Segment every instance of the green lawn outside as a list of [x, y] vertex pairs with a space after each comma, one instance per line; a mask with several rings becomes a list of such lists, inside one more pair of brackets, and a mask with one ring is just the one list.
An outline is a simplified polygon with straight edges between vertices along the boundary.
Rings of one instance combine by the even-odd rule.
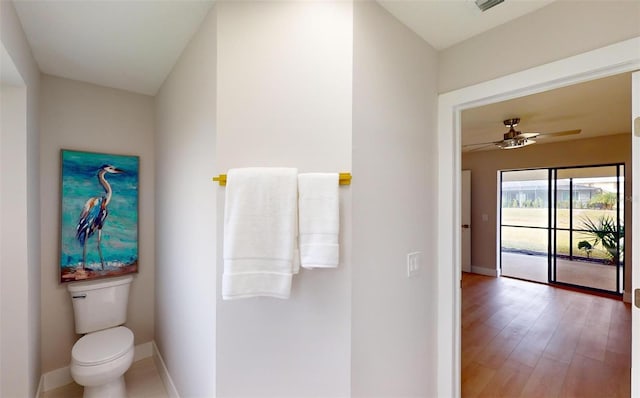
[[[502, 227], [502, 246], [507, 249], [547, 253], [548, 249], [548, 232], [544, 229], [538, 229], [507, 227]], [[502, 219], [502, 224], [541, 227], [547, 227], [548, 221], [548, 210], [539, 208], [503, 208]], [[582, 217], [588, 217], [595, 220], [604, 215], [616, 218], [616, 210], [574, 209], [574, 229], [580, 229]], [[557, 231], [557, 253], [569, 255], [569, 231]], [[574, 231], [573, 240], [573, 256], [586, 257], [586, 253], [577, 248], [578, 242], [586, 240], [593, 244], [593, 238], [585, 234]], [[569, 228], [569, 209], [557, 209], [558, 228]], [[599, 259], [609, 259], [607, 253], [598, 245], [592, 251], [589, 257]]]

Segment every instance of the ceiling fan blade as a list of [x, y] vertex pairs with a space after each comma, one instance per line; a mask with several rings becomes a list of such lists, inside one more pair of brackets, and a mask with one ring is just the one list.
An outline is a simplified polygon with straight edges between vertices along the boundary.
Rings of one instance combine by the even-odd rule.
[[[565, 136], [579, 134], [581, 129], [563, 131], [546, 133], [534, 132], [518, 132], [509, 124], [510, 129], [508, 133], [504, 135], [506, 139], [497, 141], [485, 142], [463, 145], [462, 148], [466, 152], [478, 151], [494, 145], [504, 149], [511, 149], [520, 148], [535, 143], [534, 138], [543, 138], [551, 136]], [[515, 120], [508, 120], [511, 122], [516, 121]], [[504, 125], [507, 125], [506, 120]]]
[[556, 136], [554, 137], [573, 135], [579, 134], [581, 131], [581, 129], [577, 129], [575, 130], [571, 130], [555, 132], [547, 133], [539, 133], [539, 138], [542, 138], [546, 136]]
[[478, 151], [491, 147], [495, 146], [497, 144], [494, 142], [490, 142], [492, 143], [476, 144], [475, 143], [476, 147], [475, 148], [469, 149], [464, 152], [471, 152]]
[[494, 145], [499, 143], [503, 141], [501, 140], [497, 141], [493, 141], [485, 142], [470, 144], [462, 145], [462, 148], [474, 147], [479, 146], [483, 146]]

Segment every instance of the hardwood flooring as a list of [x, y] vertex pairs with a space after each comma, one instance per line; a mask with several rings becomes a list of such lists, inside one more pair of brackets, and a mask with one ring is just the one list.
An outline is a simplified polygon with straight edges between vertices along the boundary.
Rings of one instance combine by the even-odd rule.
[[464, 273], [462, 284], [462, 397], [499, 397], [503, 398], [528, 397], [536, 398], [561, 397], [597, 398], [630, 396], [631, 336], [631, 307], [621, 301], [508, 278], [496, 278]]

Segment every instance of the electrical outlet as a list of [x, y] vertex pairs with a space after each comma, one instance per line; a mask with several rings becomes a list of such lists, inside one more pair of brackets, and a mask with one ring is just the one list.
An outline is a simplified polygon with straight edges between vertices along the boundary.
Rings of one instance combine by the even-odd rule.
[[413, 252], [407, 254], [407, 278], [415, 278], [419, 275], [421, 266], [421, 252]]

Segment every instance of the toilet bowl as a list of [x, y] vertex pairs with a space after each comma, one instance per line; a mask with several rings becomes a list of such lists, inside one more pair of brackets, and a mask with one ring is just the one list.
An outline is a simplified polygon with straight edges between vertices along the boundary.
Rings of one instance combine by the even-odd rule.
[[72, 359], [70, 367], [71, 376], [80, 385], [84, 386], [84, 398], [126, 398], [126, 389], [123, 375], [133, 363], [134, 349], [134, 339], [133, 332], [124, 326], [126, 319], [129, 290], [133, 277], [127, 276], [121, 278], [73, 283], [67, 287], [72, 300], [76, 333], [83, 335], [72, 348]]
[[134, 335], [127, 327], [120, 326], [87, 334], [78, 340], [72, 348], [72, 359], [70, 369], [72, 377], [76, 382], [84, 387], [84, 398], [121, 398], [126, 397], [126, 390], [124, 380], [124, 374], [132, 364], [134, 353]]

